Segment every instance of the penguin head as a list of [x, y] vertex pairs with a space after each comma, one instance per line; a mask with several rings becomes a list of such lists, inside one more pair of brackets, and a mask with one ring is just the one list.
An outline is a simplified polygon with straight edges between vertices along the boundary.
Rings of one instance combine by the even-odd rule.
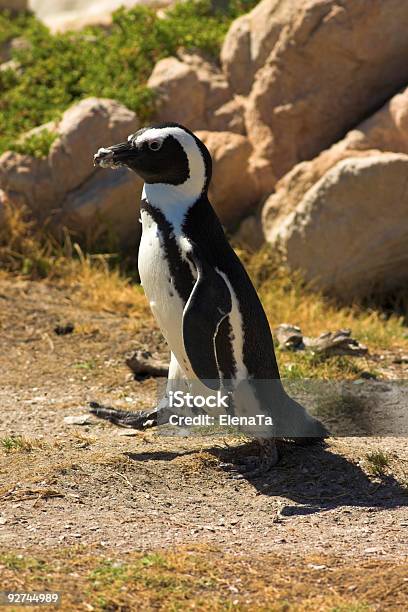
[[194, 135], [191, 131], [179, 124], [169, 123], [141, 129], [128, 137], [127, 141], [107, 148], [101, 148], [94, 157], [94, 162], [97, 166], [114, 168], [126, 166], [137, 174], [149, 185], [155, 185], [168, 186], [176, 189], [182, 193], [194, 193], [197, 197], [207, 191], [211, 176], [212, 165], [210, 153], [201, 140]]

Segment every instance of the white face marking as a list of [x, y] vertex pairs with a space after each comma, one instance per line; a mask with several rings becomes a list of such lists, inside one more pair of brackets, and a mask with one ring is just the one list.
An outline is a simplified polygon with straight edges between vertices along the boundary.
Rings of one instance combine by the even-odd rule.
[[[111, 153], [112, 152], [108, 149], [103, 147], [100, 147], [94, 157], [95, 166], [97, 162], [99, 166], [103, 168], [108, 168], [115, 169], [118, 167], [113, 164]], [[105, 160], [105, 155], [107, 156]]]
[[149, 184], [145, 183], [142, 198], [146, 198], [150, 204], [159, 208], [178, 234], [188, 208], [197, 201], [203, 190], [206, 180], [205, 163], [200, 149], [192, 135], [177, 127], [170, 127], [166, 128], [150, 128], [138, 136], [136, 140], [137, 145], [147, 142], [151, 143], [164, 140], [168, 136], [172, 136], [178, 140], [185, 152], [188, 160], [190, 177], [181, 185], [172, 185], [164, 183]]

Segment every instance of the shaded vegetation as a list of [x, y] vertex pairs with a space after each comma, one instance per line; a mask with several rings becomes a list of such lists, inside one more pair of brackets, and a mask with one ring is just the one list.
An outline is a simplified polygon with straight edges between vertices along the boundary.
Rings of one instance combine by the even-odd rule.
[[10, 69], [0, 72], [0, 152], [15, 147], [15, 143], [21, 133], [54, 119], [72, 103], [88, 96], [115, 98], [136, 112], [142, 121], [147, 121], [153, 112], [154, 102], [152, 93], [145, 85], [156, 62], [165, 57], [175, 54], [179, 48], [200, 51], [216, 59], [222, 42], [230, 24], [237, 16], [250, 10], [257, 2], [253, 0], [229, 0], [222, 11], [215, 8], [211, 0], [187, 0], [168, 10], [164, 18], [159, 17], [154, 10], [144, 6], [138, 6], [129, 11], [122, 9], [114, 14], [112, 28], [88, 27], [81, 31], [52, 35], [43, 24], [30, 15], [12, 18], [5, 13], [0, 13], [0, 45], [15, 36], [22, 36], [27, 43], [13, 52], [13, 58], [18, 64], [18, 70]]
[[380, 477], [384, 475], [385, 470], [390, 466], [390, 459], [389, 455], [385, 452], [381, 450], [373, 451], [366, 454], [367, 469], [372, 475]]

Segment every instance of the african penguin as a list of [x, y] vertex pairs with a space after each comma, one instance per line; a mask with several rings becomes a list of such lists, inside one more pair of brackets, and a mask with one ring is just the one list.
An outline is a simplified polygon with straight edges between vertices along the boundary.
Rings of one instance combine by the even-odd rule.
[[260, 460], [263, 467], [270, 467], [278, 460], [274, 439], [278, 437], [321, 439], [327, 435], [325, 428], [285, 393], [281, 383], [270, 328], [263, 308], [250, 278], [228, 241], [207, 195], [212, 169], [211, 157], [205, 145], [189, 130], [178, 124], [169, 123], [142, 129], [128, 137], [127, 141], [98, 151], [94, 159], [96, 165], [111, 168], [125, 166], [136, 173], [145, 181], [141, 203], [142, 236], [139, 252], [139, 270], [141, 282], [153, 313], [171, 350], [171, 358], [167, 395], [153, 411], [137, 412], [120, 411], [94, 404], [91, 408], [92, 412], [117, 424], [141, 429], [167, 421], [171, 413], [168, 401], [168, 391], [190, 381], [197, 381], [199, 391], [212, 392], [218, 386], [228, 388], [231, 398], [230, 412], [237, 416], [261, 414], [271, 417], [273, 425], [261, 425], [247, 431], [261, 442]]

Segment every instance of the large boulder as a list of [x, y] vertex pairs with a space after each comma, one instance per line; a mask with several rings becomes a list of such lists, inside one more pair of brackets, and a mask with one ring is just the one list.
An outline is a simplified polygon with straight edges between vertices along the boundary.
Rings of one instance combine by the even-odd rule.
[[375, 149], [379, 149], [383, 151], [391, 151], [395, 152], [408, 153], [408, 88], [396, 95], [376, 113], [359, 125], [356, 129], [349, 132], [343, 142], [343, 148], [360, 150]]
[[375, 155], [379, 151], [398, 152], [408, 154], [408, 87], [403, 91], [395, 96], [377, 112], [354, 129], [346, 134], [345, 138], [321, 153], [312, 160], [299, 163], [283, 177], [277, 183], [275, 192], [265, 202], [262, 213], [263, 229], [268, 240], [276, 227], [288, 214], [292, 212], [310, 188], [331, 168], [340, 161], [348, 157]]
[[252, 152], [252, 146], [246, 137], [229, 132], [216, 132], [200, 131], [196, 134], [205, 144], [211, 153], [213, 160], [213, 175], [209, 191], [209, 198], [222, 222], [227, 226], [234, 226], [240, 219], [251, 211], [259, 198], [259, 191], [252, 174], [249, 162]]
[[57, 179], [56, 186], [61, 193], [66, 193], [77, 187], [95, 171], [93, 164], [93, 155], [101, 147], [117, 143], [126, 139], [128, 135], [136, 131], [139, 127], [139, 123], [134, 113], [121, 104], [113, 100], [93, 98], [87, 98], [76, 104], [66, 111], [57, 127], [58, 138], [51, 147], [48, 159], [53, 176]]
[[11, 200], [19, 201], [23, 201], [35, 214], [43, 219], [47, 214], [56, 201], [57, 195], [53, 178], [47, 159], [40, 159], [10, 151], [6, 151], [0, 158], [0, 187], [9, 195]]
[[138, 245], [141, 233], [141, 227], [138, 213], [143, 181], [134, 173], [125, 168], [121, 168], [112, 172], [95, 173], [84, 185], [69, 193], [62, 204], [61, 215], [64, 225], [72, 232], [84, 237], [87, 244], [93, 244], [102, 239], [110, 239], [124, 247]]
[[263, 0], [250, 12], [236, 19], [231, 26], [224, 41], [221, 52], [221, 59], [223, 70], [226, 75], [232, 89], [236, 94], [249, 95], [257, 70], [262, 67], [276, 44], [283, 28], [291, 21], [296, 13], [304, 6], [306, 0]]
[[165, 58], [156, 64], [147, 84], [157, 95], [156, 104], [155, 121], [160, 123], [170, 121], [180, 123], [193, 130], [231, 131], [244, 134], [243, 108], [238, 99], [234, 98], [227, 81], [221, 71], [215, 66], [198, 55], [183, 53], [180, 58], [172, 57]]
[[205, 111], [205, 89], [198, 77], [196, 70], [185, 63], [174, 57], [168, 57], [157, 63], [148, 81], [148, 85], [157, 95], [155, 118], [157, 122], [173, 121], [178, 123], [182, 123], [193, 130], [204, 126], [200, 124]]
[[408, 155], [378, 152], [365, 157], [349, 157], [337, 163], [308, 190], [293, 210], [271, 227], [268, 233], [268, 240], [283, 251], [291, 268], [302, 272], [305, 278], [323, 290], [346, 300], [357, 299], [377, 291], [386, 291], [408, 282], [407, 248], [408, 240], [408, 192], [406, 188], [408, 172]]
[[[336, 0], [305, 0], [292, 12], [288, 10], [286, 24], [280, 29], [279, 36], [272, 32], [272, 49], [262, 68], [258, 69], [246, 106], [246, 124], [248, 135], [256, 149], [256, 168], [265, 193], [273, 188], [275, 182], [299, 161], [312, 158], [377, 108], [408, 81], [408, 3], [397, 0], [350, 0], [341, 3]], [[271, 10], [278, 5], [275, 0], [268, 0]], [[264, 26], [261, 14], [257, 26], [261, 30]]]
[[56, 137], [46, 158], [40, 159], [8, 151], [0, 157], [0, 185], [11, 202], [24, 203], [40, 222], [51, 218], [53, 228], [57, 232], [66, 225], [75, 235], [98, 238], [103, 234], [118, 238], [121, 243], [137, 242], [140, 234], [140, 225], [138, 221], [138, 205], [142, 186], [135, 174], [125, 170], [119, 170], [117, 174], [107, 172], [93, 166], [93, 155], [99, 147], [113, 144], [125, 139], [139, 128], [139, 123], [135, 114], [116, 101], [104, 99], [90, 98], [81, 101], [66, 111], [60, 122], [41, 127], [55, 132]]

